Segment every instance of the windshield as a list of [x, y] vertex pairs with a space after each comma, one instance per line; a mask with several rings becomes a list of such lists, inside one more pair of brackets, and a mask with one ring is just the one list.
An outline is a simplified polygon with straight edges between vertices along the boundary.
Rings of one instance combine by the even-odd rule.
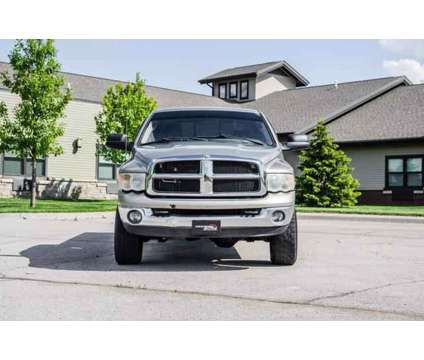
[[158, 113], [153, 116], [147, 125], [140, 140], [139, 145], [162, 142], [177, 141], [202, 140], [203, 141], [221, 139], [224, 141], [240, 141], [247, 142], [253, 145], [265, 145], [272, 146], [274, 143], [271, 133], [267, 125], [261, 116], [251, 113], [216, 111], [192, 111], [188, 112], [180, 111], [175, 112], [168, 112]]

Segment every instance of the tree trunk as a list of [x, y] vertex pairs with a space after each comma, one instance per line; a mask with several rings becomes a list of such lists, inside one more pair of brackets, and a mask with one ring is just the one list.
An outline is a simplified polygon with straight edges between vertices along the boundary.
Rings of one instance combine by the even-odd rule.
[[35, 208], [36, 206], [36, 194], [37, 184], [36, 182], [37, 178], [36, 171], [36, 167], [37, 163], [35, 158], [32, 158], [32, 172], [31, 191], [31, 195], [30, 206], [31, 208]]

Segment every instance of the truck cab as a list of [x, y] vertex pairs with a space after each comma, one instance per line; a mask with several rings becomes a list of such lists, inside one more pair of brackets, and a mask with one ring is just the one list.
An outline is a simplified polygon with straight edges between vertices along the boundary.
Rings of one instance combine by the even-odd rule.
[[280, 143], [272, 127], [263, 114], [254, 110], [219, 108], [177, 108], [156, 110], [144, 121], [134, 141], [130, 142], [125, 134], [111, 134], [107, 142], [108, 147], [132, 152], [129, 159], [118, 170], [118, 203], [115, 222], [115, 258], [118, 264], [137, 264], [141, 262], [144, 242], [153, 240], [166, 241], [176, 239], [209, 239], [220, 247], [231, 247], [241, 240], [270, 242], [270, 260], [277, 265], [293, 265], [297, 257], [297, 225], [295, 207], [295, 180], [293, 170], [284, 159], [283, 150], [301, 149], [309, 144], [305, 135], [290, 135], [284, 144]]

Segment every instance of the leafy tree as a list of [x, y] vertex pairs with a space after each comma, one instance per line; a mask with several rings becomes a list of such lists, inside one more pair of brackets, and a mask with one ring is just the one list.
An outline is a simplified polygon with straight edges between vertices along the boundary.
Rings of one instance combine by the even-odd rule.
[[10, 91], [20, 97], [20, 101], [13, 110], [13, 114], [9, 114], [3, 101], [0, 105], [0, 151], [8, 151], [12, 152], [22, 159], [31, 159], [32, 167], [32, 182], [30, 206], [34, 208], [36, 204], [37, 164], [36, 160], [51, 155], [58, 155], [63, 153], [63, 149], [58, 142], [58, 138], [64, 134], [63, 124], [59, 123], [59, 119], [63, 117], [65, 108], [71, 97], [70, 88], [64, 88], [64, 77], [59, 73], [60, 65], [56, 58], [56, 51], [53, 40], [17, 40], [8, 57], [13, 70], [12, 75], [5, 72], [1, 74], [1, 81]]
[[309, 147], [301, 152], [299, 156], [301, 175], [297, 177], [298, 191], [298, 199], [299, 203], [309, 206], [328, 207], [352, 206], [356, 204], [357, 197], [361, 194], [356, 190], [359, 184], [358, 180], [354, 179], [352, 175], [352, 169], [349, 165], [351, 160], [333, 141], [333, 138], [329, 135], [326, 127], [323, 122], [319, 122], [312, 136]]
[[109, 135], [113, 133], [120, 133], [127, 134], [130, 141], [134, 141], [140, 126], [143, 122], [156, 107], [156, 101], [152, 98], [146, 95], [144, 87], [144, 81], [140, 79], [139, 74], [137, 74], [135, 83], [128, 83], [124, 86], [119, 83], [113, 87], [110, 87], [103, 98], [102, 105], [102, 111], [95, 117], [96, 125], [96, 132], [98, 136], [98, 154], [103, 156], [108, 160], [116, 164], [121, 164], [126, 160], [127, 154], [115, 149], [110, 149], [105, 146], [106, 140]]

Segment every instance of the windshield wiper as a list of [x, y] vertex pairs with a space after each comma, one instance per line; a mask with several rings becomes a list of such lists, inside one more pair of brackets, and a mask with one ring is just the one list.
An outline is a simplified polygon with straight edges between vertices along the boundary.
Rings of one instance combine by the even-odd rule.
[[221, 135], [206, 137], [201, 137], [204, 139], [232, 139], [244, 141], [248, 141], [258, 145], [264, 146], [267, 145], [263, 142], [257, 139], [252, 138], [248, 138], [232, 136], [224, 134], [219, 134]]
[[167, 138], [162, 138], [158, 140], [153, 141], [140, 144], [140, 146], [156, 144], [163, 143], [167, 143], [175, 141], [192, 141], [190, 140], [199, 141], [206, 141], [206, 139], [199, 137], [165, 137]]

